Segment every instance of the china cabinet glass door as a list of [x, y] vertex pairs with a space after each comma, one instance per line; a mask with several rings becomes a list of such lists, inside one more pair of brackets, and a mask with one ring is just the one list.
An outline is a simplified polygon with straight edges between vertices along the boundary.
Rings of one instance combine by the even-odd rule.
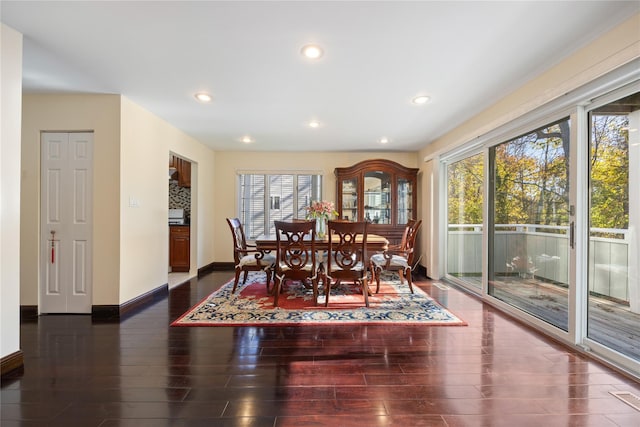
[[402, 225], [407, 224], [409, 219], [414, 218], [413, 211], [414, 208], [412, 203], [413, 199], [413, 193], [412, 182], [405, 178], [398, 178], [397, 183], [397, 224]]
[[369, 221], [374, 224], [391, 224], [391, 179], [390, 174], [380, 171], [373, 171], [364, 173], [364, 220]]
[[358, 221], [358, 215], [357, 184], [357, 178], [348, 179], [342, 180], [342, 202], [341, 211], [343, 220], [354, 221]]

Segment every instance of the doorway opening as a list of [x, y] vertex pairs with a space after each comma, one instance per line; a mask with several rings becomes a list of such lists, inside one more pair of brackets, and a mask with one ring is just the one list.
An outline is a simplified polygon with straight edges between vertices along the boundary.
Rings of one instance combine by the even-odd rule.
[[192, 253], [191, 249], [192, 245], [192, 192], [192, 162], [173, 153], [169, 153], [169, 196], [168, 201], [169, 215], [168, 219], [169, 233], [168, 284], [170, 288], [183, 283], [191, 278]]

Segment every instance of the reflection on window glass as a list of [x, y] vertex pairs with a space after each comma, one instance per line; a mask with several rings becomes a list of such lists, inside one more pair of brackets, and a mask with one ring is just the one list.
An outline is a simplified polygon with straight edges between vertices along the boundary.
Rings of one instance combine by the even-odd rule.
[[564, 330], [568, 330], [569, 201], [569, 168], [570, 126], [569, 119], [564, 119], [494, 147], [490, 150], [492, 187], [490, 243], [489, 294], [505, 302]]
[[588, 338], [640, 362], [640, 281], [638, 277], [638, 266], [640, 262], [637, 231], [640, 226], [640, 136], [638, 130], [640, 123], [640, 93], [636, 93], [595, 109], [590, 114], [590, 195], [588, 265]]

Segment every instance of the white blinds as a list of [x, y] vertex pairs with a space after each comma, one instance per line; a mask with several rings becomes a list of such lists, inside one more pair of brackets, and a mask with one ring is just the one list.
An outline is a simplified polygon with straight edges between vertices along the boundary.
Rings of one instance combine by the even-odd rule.
[[321, 191], [322, 175], [298, 174], [239, 174], [239, 216], [244, 227], [247, 240], [253, 240], [261, 234], [276, 232], [272, 221], [279, 220], [287, 221], [306, 217], [306, 208], [312, 201], [321, 199]]

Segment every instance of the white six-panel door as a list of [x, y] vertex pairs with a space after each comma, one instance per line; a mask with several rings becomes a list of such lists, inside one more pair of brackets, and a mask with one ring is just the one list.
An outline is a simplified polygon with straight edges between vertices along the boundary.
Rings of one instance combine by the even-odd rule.
[[43, 133], [41, 140], [41, 244], [40, 270], [41, 274], [39, 313], [91, 313], [92, 303], [92, 221], [93, 133], [89, 132], [76, 133]]

